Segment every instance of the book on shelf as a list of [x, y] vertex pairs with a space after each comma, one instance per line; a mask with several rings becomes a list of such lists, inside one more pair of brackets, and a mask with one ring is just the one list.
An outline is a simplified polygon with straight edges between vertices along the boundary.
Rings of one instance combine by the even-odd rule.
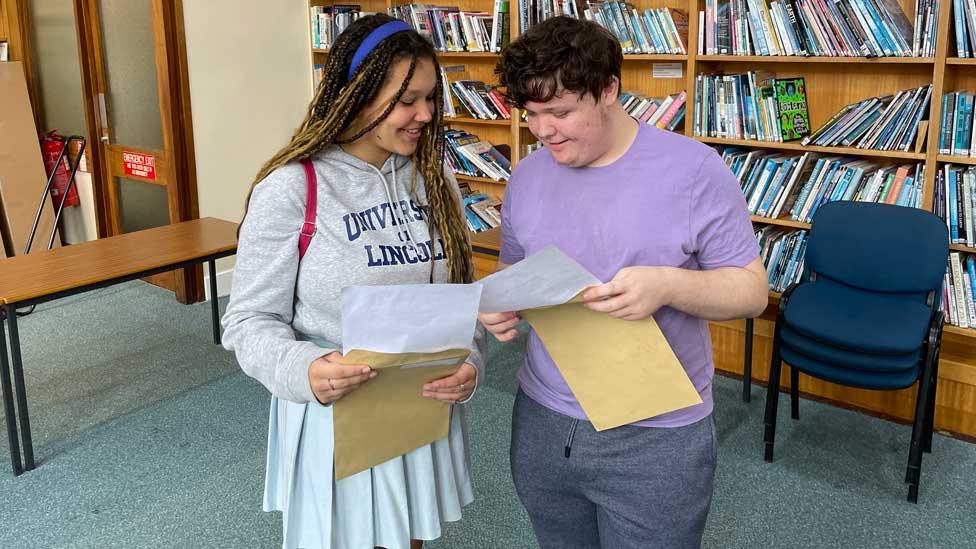
[[481, 139], [476, 135], [457, 130], [445, 130], [445, 161], [455, 174], [477, 177], [482, 177], [500, 181], [508, 180], [511, 175], [511, 165], [509, 159], [490, 143]]
[[310, 6], [310, 15], [312, 47], [318, 49], [325, 49], [330, 48], [334, 41], [349, 24], [361, 17], [375, 13], [376, 12], [362, 12], [359, 4], [334, 4], [329, 6]]
[[825, 156], [812, 152], [791, 154], [733, 147], [720, 148], [721, 156], [738, 180], [751, 214], [776, 219], [787, 214], [792, 221], [809, 223], [819, 208], [826, 203], [840, 200], [881, 203], [920, 208], [924, 181], [924, 165], [919, 162], [901, 165], [880, 165], [867, 160], [841, 156]]
[[464, 210], [465, 216], [470, 230], [474, 232], [481, 232], [501, 226], [501, 201], [494, 197], [481, 193], [471, 193], [463, 197]]
[[388, 11], [390, 15], [409, 24], [423, 36], [430, 40], [439, 52], [498, 52], [509, 43], [510, 29], [510, 5], [508, 0], [494, 0], [492, 12], [471, 11], [463, 10], [456, 6], [440, 6], [421, 4], [406, 4], [391, 6]]
[[318, 88], [319, 85], [325, 75], [325, 64], [313, 64], [313, 84], [314, 88]]
[[976, 103], [976, 94], [970, 91], [956, 91], [947, 93], [942, 97], [942, 105], [938, 148], [940, 154], [957, 156], [976, 157], [976, 142], [974, 132], [976, 128], [974, 124], [974, 103]]
[[933, 195], [933, 212], [945, 221], [948, 230], [951, 244], [961, 244], [971, 247], [976, 247], [976, 202], [976, 167], [950, 164], [944, 164], [936, 175], [935, 187]]
[[705, 0], [705, 8], [699, 15], [699, 54], [720, 55], [867, 57], [897, 56], [934, 57], [936, 24], [939, 0], [921, 0], [915, 3], [914, 26], [896, 0], [773, 0]]
[[947, 323], [963, 328], [971, 328], [976, 327], [976, 287], [976, 257], [970, 254], [952, 251], [949, 255], [944, 281], [940, 307], [945, 313], [945, 319]]
[[567, 16], [595, 22], [605, 28], [618, 39], [625, 54], [686, 54], [688, 41], [688, 16], [686, 11], [674, 8], [651, 8], [640, 11], [631, 4], [620, 1], [586, 2], [579, 0], [518, 0], [520, 29], [526, 29], [537, 23], [554, 16]]
[[826, 123], [800, 142], [804, 145], [855, 147], [861, 149], [896, 151], [910, 151], [918, 139], [924, 139], [924, 135], [919, 135], [920, 124], [927, 115], [932, 89], [931, 84], [915, 88], [899, 91], [895, 94], [865, 99], [845, 106]]
[[[441, 78], [446, 84], [445, 95], [449, 93], [458, 100], [472, 118], [487, 120], [511, 120], [511, 113], [501, 94], [481, 81], [473, 80], [463, 80], [449, 81], [446, 70], [442, 68]], [[445, 99], [445, 116], [449, 118], [457, 116], [457, 112], [451, 99]]]
[[976, 57], [976, 22], [976, 3], [971, 3], [967, 0], [952, 0], [952, 9], [953, 19], [952, 24], [954, 29], [956, 57], [965, 58], [969, 58]]
[[635, 91], [621, 93], [620, 100], [623, 107], [628, 114], [640, 122], [666, 130], [673, 131], [684, 118], [686, 104], [686, 92], [682, 91], [663, 98], [652, 98]]
[[541, 149], [545, 148], [543, 142], [538, 141], [531, 143], [527, 143], [523, 145], [523, 157], [527, 156], [532, 153]]
[[807, 104], [805, 79], [801, 77], [776, 79], [774, 83], [776, 103], [779, 119], [781, 134], [783, 141], [794, 141], [802, 138], [810, 134], [810, 124]]
[[776, 142], [783, 142], [783, 134], [774, 86], [775, 78], [771, 72], [758, 70], [739, 74], [698, 74], [695, 81], [695, 98], [696, 104], [694, 126], [694, 134], [698, 136]]
[[800, 229], [791, 229], [773, 226], [765, 226], [754, 230], [760, 246], [760, 256], [766, 269], [770, 291], [782, 292], [792, 284], [799, 281], [802, 276], [805, 259], [805, 250], [809, 231]]

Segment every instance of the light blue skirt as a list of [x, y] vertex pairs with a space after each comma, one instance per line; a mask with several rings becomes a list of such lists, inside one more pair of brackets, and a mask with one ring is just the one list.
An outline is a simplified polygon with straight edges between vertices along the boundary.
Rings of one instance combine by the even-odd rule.
[[[473, 501], [467, 434], [462, 404], [452, 407], [449, 436], [340, 481], [334, 479], [333, 408], [316, 403], [300, 404], [272, 397], [270, 412], [264, 510], [283, 512], [283, 549], [360, 549], [380, 546], [390, 549], [408, 549], [410, 539], [433, 540], [441, 536], [441, 523], [460, 520], [462, 507]], [[306, 339], [326, 348], [342, 348], [325, 340], [310, 337]]]

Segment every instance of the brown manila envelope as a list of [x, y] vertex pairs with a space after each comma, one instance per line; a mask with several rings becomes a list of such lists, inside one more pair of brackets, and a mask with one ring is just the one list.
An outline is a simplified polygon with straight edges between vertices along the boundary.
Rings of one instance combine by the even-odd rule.
[[605, 430], [701, 403], [700, 397], [653, 318], [641, 321], [625, 321], [588, 309], [580, 303], [582, 290], [602, 282], [555, 246], [550, 246], [482, 280], [480, 312], [518, 311], [533, 327], [589, 419], [597, 430]]
[[333, 404], [334, 452], [335, 479], [342, 479], [448, 436], [451, 404], [422, 396], [422, 385], [452, 374], [461, 366], [471, 352], [467, 349], [453, 349], [445, 351], [426, 353], [383, 353], [359, 350], [353, 350], [343, 356], [342, 364], [366, 364], [379, 372], [377, 376], [357, 389], [347, 394]]
[[602, 431], [701, 403], [701, 399], [653, 317], [640, 321], [621, 320], [589, 309], [575, 299], [567, 304], [523, 311], [519, 313], [531, 324], [596, 430]]

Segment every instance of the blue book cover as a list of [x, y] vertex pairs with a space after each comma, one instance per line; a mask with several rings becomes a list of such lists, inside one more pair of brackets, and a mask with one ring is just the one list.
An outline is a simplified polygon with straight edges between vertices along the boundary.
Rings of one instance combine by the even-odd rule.
[[963, 4], [962, 0], [953, 0], [953, 11], [955, 30], [955, 37], [958, 57], [969, 57], [968, 52], [968, 43], [964, 18]]
[[968, 156], [969, 152], [972, 126], [974, 94], [967, 92], [961, 92], [957, 101], [956, 118], [954, 125], [955, 131], [955, 138], [953, 141], [953, 149], [952, 154]]
[[773, 181], [768, 188], [760, 203], [757, 214], [766, 218], [768, 212], [784, 183], [789, 176], [793, 165], [795, 162], [795, 157], [788, 157], [781, 165]]
[[885, 27], [882, 23], [881, 19], [873, 4], [870, 0], [856, 0], [866, 15], [866, 19], [871, 28], [875, 37], [879, 42], [886, 55], [895, 57], [898, 53], [898, 48], [895, 43], [893, 38], [889, 35]]
[[861, 186], [865, 173], [876, 168], [876, 166], [869, 164], [859, 164], [853, 168], [853, 174], [849, 186], [840, 200], [851, 201]]
[[755, 161], [754, 163], [747, 180], [745, 188], [744, 195], [748, 203], [760, 180], [764, 171], [765, 166], [769, 158], [768, 156], [762, 156]]
[[907, 176], [895, 204], [901, 206], [909, 206], [909, 200], [912, 194], [914, 182], [913, 176]]
[[488, 229], [489, 227], [468, 207], [472, 204], [489, 198], [483, 194], [472, 194], [463, 199], [465, 215], [470, 228], [477, 233]]
[[949, 152], [947, 141], [949, 113], [947, 109], [949, 98], [951, 94], [944, 94], [942, 99], [940, 128], [938, 149], [941, 154], [949, 154]]
[[816, 163], [807, 181], [803, 186], [791, 210], [791, 220], [798, 221], [804, 207], [812, 190], [812, 188], [826, 164], [826, 158], [819, 158]]
[[756, 214], [758, 210], [761, 200], [775, 178], [783, 161], [781, 158], [770, 158], [766, 163], [762, 174], [755, 190], [750, 196], [749, 204], [749, 209], [750, 213]]
[[824, 202], [830, 202], [840, 200], [845, 194], [855, 174], [855, 168], [850, 164], [843, 166], [843, 172], [837, 184], [831, 193], [829, 199]]
[[830, 165], [826, 176], [824, 177], [823, 182], [814, 199], [810, 210], [803, 220], [805, 222], [810, 222], [823, 200], [825, 194], [833, 181], [834, 176], [840, 164], [840, 160], [833, 160]]

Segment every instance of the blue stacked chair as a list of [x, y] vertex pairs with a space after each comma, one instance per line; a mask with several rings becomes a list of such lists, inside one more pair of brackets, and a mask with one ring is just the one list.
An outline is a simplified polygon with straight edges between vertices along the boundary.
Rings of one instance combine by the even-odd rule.
[[814, 216], [808, 242], [803, 279], [783, 292], [776, 320], [764, 423], [765, 461], [772, 462], [782, 362], [791, 369], [791, 418], [799, 419], [799, 372], [836, 384], [875, 390], [903, 389], [919, 382], [905, 483], [909, 483], [908, 500], [917, 503], [923, 449], [931, 453], [939, 354], [944, 315], [939, 309], [948, 256], [948, 233], [945, 223], [932, 213], [913, 208], [881, 204], [842, 201], [824, 204]]

